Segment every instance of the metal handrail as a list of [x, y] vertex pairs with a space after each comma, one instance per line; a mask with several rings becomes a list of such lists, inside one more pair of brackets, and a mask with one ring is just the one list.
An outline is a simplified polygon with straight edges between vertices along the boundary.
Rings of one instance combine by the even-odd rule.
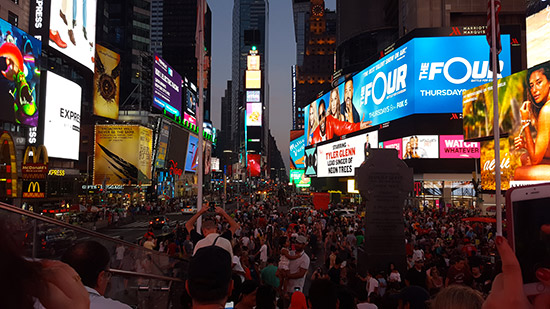
[[110, 268], [109, 271], [110, 272], [117, 275], [124, 276], [139, 277], [153, 279], [165, 281], [181, 282], [182, 283], [184, 282], [181, 278], [171, 277], [153, 274], [149, 274], [137, 272], [123, 270]]
[[55, 225], [74, 230], [85, 234], [105, 240], [124, 245], [128, 247], [132, 247], [136, 249], [145, 250], [156, 255], [162, 256], [166, 256], [172, 258], [183, 260], [182, 258], [169, 255], [166, 253], [153, 250], [119, 239], [108, 236], [95, 231], [90, 230], [82, 227], [72, 225], [62, 221], [55, 219], [36, 214], [36, 213], [25, 210], [12, 205], [6, 204], [0, 201], [0, 210], [5, 210], [9, 212], [14, 213], [25, 216]]

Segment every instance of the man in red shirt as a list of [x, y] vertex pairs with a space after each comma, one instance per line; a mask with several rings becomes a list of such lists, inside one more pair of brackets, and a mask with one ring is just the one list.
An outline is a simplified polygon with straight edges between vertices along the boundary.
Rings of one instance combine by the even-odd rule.
[[327, 115], [326, 108], [324, 100], [321, 100], [319, 106], [319, 118], [320, 122], [318, 126], [313, 133], [312, 144], [315, 144], [319, 142], [329, 140], [336, 136], [341, 136], [369, 127], [372, 121], [363, 122], [357, 123], [351, 123], [344, 121], [339, 120], [335, 118], [331, 115]]

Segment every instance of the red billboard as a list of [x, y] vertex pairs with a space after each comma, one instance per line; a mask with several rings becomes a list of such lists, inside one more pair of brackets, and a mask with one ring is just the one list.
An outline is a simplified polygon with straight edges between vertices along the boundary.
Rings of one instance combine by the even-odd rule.
[[248, 172], [248, 176], [251, 177], [259, 177], [261, 174], [261, 155], [257, 154], [248, 154], [247, 157], [248, 164], [247, 166]]

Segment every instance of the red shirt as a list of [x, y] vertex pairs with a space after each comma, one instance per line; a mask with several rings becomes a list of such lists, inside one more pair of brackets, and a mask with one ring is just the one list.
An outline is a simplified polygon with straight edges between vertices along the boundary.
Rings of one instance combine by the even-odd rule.
[[[335, 118], [331, 115], [326, 117], [325, 130], [325, 134], [326, 138], [323, 140], [329, 140], [336, 136], [341, 136], [357, 131], [361, 129], [361, 123], [350, 123], [345, 121], [341, 121]], [[320, 125], [314, 130], [311, 144], [315, 144], [319, 142], [323, 141], [320, 131]]]

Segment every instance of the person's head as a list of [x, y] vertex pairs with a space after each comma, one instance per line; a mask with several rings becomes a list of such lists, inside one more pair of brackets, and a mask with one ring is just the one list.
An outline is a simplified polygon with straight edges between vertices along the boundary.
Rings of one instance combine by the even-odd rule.
[[83, 284], [96, 290], [99, 294], [104, 295], [111, 275], [109, 271], [110, 255], [106, 247], [95, 241], [86, 241], [77, 244], [71, 247], [65, 252], [61, 258], [61, 261], [72, 267], [78, 274], [81, 278]]
[[406, 154], [410, 154], [412, 151], [412, 139], [408, 142], [407, 142], [406, 146], [406, 150], [405, 152]]
[[305, 295], [301, 292], [300, 291], [296, 291], [292, 294], [289, 309], [307, 309], [307, 303]]
[[202, 226], [201, 228], [203, 236], [206, 236], [212, 233], [216, 233], [217, 231], [217, 227], [214, 221], [212, 220], [205, 220], [202, 222]]
[[329, 106], [330, 106], [329, 110], [329, 114], [333, 115], [334, 117], [339, 116], [340, 112], [340, 100], [339, 95], [338, 88], [334, 88], [331, 92], [330, 95]]
[[317, 107], [315, 103], [309, 105], [309, 127], [310, 129], [314, 129], [318, 124], [319, 120], [319, 116], [317, 112]]
[[536, 66], [529, 70], [527, 76], [528, 80], [527, 80], [531, 95], [535, 105], [539, 108], [543, 106], [550, 98], [549, 96], [550, 92], [550, 69], [546, 66]]
[[416, 259], [414, 263], [414, 265], [417, 270], [421, 270], [422, 269], [424, 265], [424, 261], [421, 259]]
[[343, 261], [341, 257], [337, 256], [335, 260], [335, 268], [340, 268], [342, 264]]
[[231, 294], [233, 287], [232, 272], [231, 268], [232, 264], [231, 257], [228, 251], [218, 246], [209, 246], [200, 249], [194, 254], [189, 263], [188, 278], [186, 282], [186, 288], [193, 301], [194, 307], [197, 305], [216, 305], [214, 304], [224, 305], [227, 299]]
[[307, 238], [304, 236], [303, 235], [299, 235], [296, 239], [295, 248], [297, 252], [302, 252], [304, 249], [307, 243]]
[[478, 265], [476, 265], [471, 267], [471, 271], [473, 275], [477, 276], [481, 274], [480, 266]]
[[322, 99], [321, 98], [319, 105], [318, 114], [319, 112], [319, 124], [320, 132], [324, 135], [326, 131], [326, 117], [328, 113], [326, 111], [326, 104], [324, 100]]
[[334, 285], [332, 281], [325, 279], [318, 279], [311, 282], [311, 285], [309, 291], [309, 307], [312, 309], [329, 309], [338, 308], [337, 290]]
[[460, 285], [450, 285], [450, 286], [440, 291], [432, 302], [430, 308], [435, 309], [481, 309], [483, 304], [484, 300], [481, 293], [469, 287]]
[[465, 261], [463, 257], [458, 256], [458, 257], [453, 258], [453, 262], [452, 260], [454, 267], [458, 270], [462, 270], [465, 266]]
[[412, 145], [411, 145], [413, 149], [417, 149], [418, 147], [418, 143], [419, 141], [417, 136], [413, 136], [411, 139], [412, 143]]
[[269, 309], [274, 309], [277, 307], [276, 304], [276, 298], [277, 294], [276, 290], [272, 287], [268, 285], [262, 285], [257, 289], [256, 296], [256, 308]]
[[347, 110], [352, 108], [353, 88], [353, 83], [352, 79], [349, 79], [349, 80], [345, 82], [344, 89], [344, 98]]
[[239, 303], [244, 306], [249, 308], [253, 308], [256, 304], [256, 295], [258, 287], [259, 286], [257, 282], [253, 280], [248, 280], [244, 281], [241, 287], [241, 293]]

